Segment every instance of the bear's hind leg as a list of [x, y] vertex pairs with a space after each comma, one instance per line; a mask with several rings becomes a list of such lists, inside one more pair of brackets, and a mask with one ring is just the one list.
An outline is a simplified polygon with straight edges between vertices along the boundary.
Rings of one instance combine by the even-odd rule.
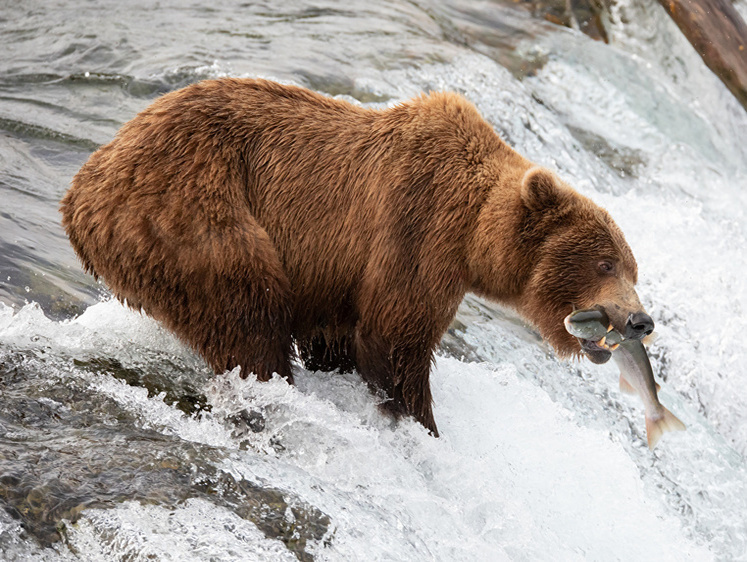
[[254, 372], [259, 380], [269, 380], [275, 372], [293, 383], [291, 368], [292, 350], [291, 326], [292, 321], [290, 284], [268, 235], [249, 215], [243, 219], [241, 227], [236, 225], [185, 239], [164, 236], [156, 238], [163, 246], [152, 245], [146, 252], [132, 253], [127, 275], [102, 275], [119, 298], [126, 299], [157, 319], [198, 352], [218, 374], [241, 365], [242, 377]]
[[212, 259], [220, 262], [213, 266], [213, 274], [202, 279], [208, 283], [195, 288], [209, 301], [205, 306], [198, 306], [198, 310], [205, 311], [191, 337], [198, 349], [217, 372], [242, 366], [242, 378], [254, 372], [259, 380], [267, 381], [276, 373], [293, 383], [291, 367], [292, 349], [291, 325], [292, 321], [290, 284], [283, 270], [273, 246], [263, 229], [256, 225], [237, 240], [229, 238], [224, 241], [224, 248], [212, 247]]

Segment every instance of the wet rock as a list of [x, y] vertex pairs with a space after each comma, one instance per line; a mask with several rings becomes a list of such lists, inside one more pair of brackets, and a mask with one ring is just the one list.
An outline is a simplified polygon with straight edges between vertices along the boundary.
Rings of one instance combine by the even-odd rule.
[[605, 26], [605, 21], [608, 17], [609, 11], [609, 0], [527, 0], [532, 6], [532, 11], [548, 21], [574, 29], [579, 30], [594, 39], [608, 42], [608, 36]]
[[608, 34], [605, 27], [605, 23], [608, 19], [610, 4], [610, 0], [509, 0], [503, 2], [509, 4], [529, 10], [534, 16], [544, 19], [552, 23], [578, 30], [596, 40], [608, 42]]
[[480, 355], [475, 347], [467, 342], [464, 336], [467, 328], [458, 320], [454, 320], [448, 330], [443, 336], [439, 345], [439, 351], [444, 355], [455, 358], [461, 361], [472, 362], [479, 362], [485, 359]]
[[640, 169], [645, 169], [647, 161], [644, 154], [640, 151], [622, 146], [613, 145], [606, 139], [587, 130], [572, 126], [568, 126], [568, 129], [575, 138], [590, 152], [594, 154], [606, 164], [616, 173], [621, 177], [638, 177]]
[[189, 416], [211, 410], [206, 398], [196, 387], [196, 381], [189, 377], [184, 376], [185, 369], [162, 357], [158, 360], [138, 368], [126, 367], [116, 358], [96, 357], [85, 360], [75, 359], [74, 363], [76, 367], [95, 373], [107, 374], [125, 382], [129, 385], [147, 388], [149, 398], [163, 393], [165, 403], [172, 405]]
[[259, 487], [245, 480], [238, 480], [228, 473], [217, 473], [196, 487], [210, 497], [216, 496], [221, 500], [221, 504], [231, 508], [234, 512], [243, 518], [252, 521], [266, 536], [279, 539], [295, 554], [298, 559], [305, 562], [314, 559], [307, 549], [310, 545], [319, 543], [325, 539], [330, 525], [330, 518], [306, 502], [288, 500], [283, 492], [275, 489]]
[[729, 0], [658, 0], [690, 42], [708, 67], [718, 76], [747, 111], [747, 25], [733, 6]]
[[257, 411], [244, 409], [240, 412], [227, 418], [227, 421], [234, 426], [233, 436], [238, 439], [245, 437], [249, 432], [254, 433], [261, 433], [265, 428], [265, 419], [262, 413]]

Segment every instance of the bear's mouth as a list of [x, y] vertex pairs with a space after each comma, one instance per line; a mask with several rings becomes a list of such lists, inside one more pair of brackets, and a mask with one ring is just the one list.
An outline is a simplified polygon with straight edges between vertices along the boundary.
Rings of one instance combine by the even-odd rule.
[[612, 353], [625, 338], [621, 334], [615, 327], [602, 307], [595, 307], [590, 309], [576, 310], [564, 318], [564, 324], [567, 332], [576, 338], [584, 354], [595, 364], [604, 364], [612, 357]]
[[589, 360], [596, 364], [604, 364], [611, 358], [612, 354], [610, 347], [603, 343], [601, 346], [599, 341], [595, 341], [577, 338], [585, 355], [589, 358]]

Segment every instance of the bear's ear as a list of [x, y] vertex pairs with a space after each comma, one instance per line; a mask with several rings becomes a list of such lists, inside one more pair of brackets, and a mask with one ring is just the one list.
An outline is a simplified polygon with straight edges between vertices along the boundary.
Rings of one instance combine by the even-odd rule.
[[532, 211], [538, 211], [549, 208], [558, 207], [563, 199], [564, 191], [563, 187], [558, 185], [554, 176], [550, 171], [540, 167], [533, 167], [526, 172], [522, 181], [521, 192], [521, 198], [527, 208]]

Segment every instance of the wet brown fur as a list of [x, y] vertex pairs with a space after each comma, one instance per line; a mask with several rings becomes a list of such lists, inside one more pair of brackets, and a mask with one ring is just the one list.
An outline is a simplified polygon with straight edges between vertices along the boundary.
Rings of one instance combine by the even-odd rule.
[[[579, 352], [578, 342], [564, 331], [562, 319], [573, 308], [602, 302], [622, 308], [615, 322], [628, 315], [637, 273], [634, 259], [620, 232], [606, 212], [512, 150], [460, 95], [435, 92], [382, 111], [358, 107], [301, 88], [252, 79], [224, 79], [202, 82], [162, 97], [121, 128], [115, 139], [95, 152], [79, 172], [62, 202], [63, 224], [87, 271], [103, 278], [117, 297], [155, 317], [197, 350], [217, 373], [238, 366], [265, 381], [275, 372], [292, 381], [291, 363], [295, 345], [309, 368], [355, 368], [371, 387], [383, 392], [392, 413], [412, 415], [436, 435], [428, 375], [434, 351], [467, 290], [516, 307], [564, 355]], [[616, 275], [600, 275], [596, 266], [600, 258], [616, 260]]]

